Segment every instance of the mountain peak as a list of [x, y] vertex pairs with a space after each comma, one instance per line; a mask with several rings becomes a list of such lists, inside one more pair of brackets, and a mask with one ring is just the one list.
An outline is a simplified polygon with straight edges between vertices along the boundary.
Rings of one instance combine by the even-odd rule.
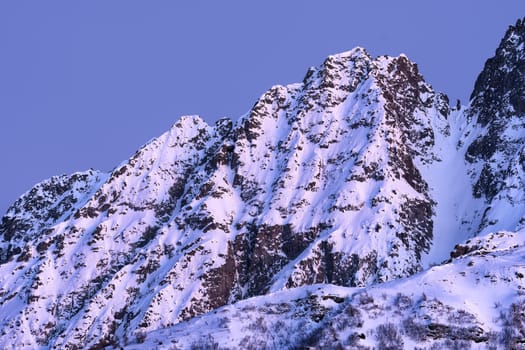
[[197, 115], [183, 115], [175, 122], [173, 126], [181, 128], [190, 127], [193, 125], [200, 125], [207, 124], [201, 116]]
[[[452, 321], [420, 314], [426, 307], [447, 316], [452, 308], [424, 296], [424, 289], [451, 302], [450, 281], [469, 281], [468, 287], [477, 286], [491, 253], [513, 256], [510, 261], [496, 259], [504, 275], [479, 283], [511, 293], [522, 284], [523, 272], [514, 260], [522, 258], [523, 244], [517, 225], [525, 226], [525, 140], [521, 104], [524, 71], [523, 45], [524, 23], [520, 21], [508, 31], [494, 58], [489, 60], [476, 85], [477, 92], [469, 110], [452, 110], [445, 95], [436, 93], [407, 55], [372, 57], [361, 47], [327, 57], [320, 65], [309, 69], [302, 83], [273, 86], [236, 122], [224, 117], [211, 126], [198, 116], [184, 116], [108, 174], [89, 172], [57, 177], [37, 185], [13, 205], [0, 224], [0, 347], [93, 348], [116, 347], [140, 340], [140, 334], [157, 335], [187, 326], [209, 311], [224, 315], [257, 299], [241, 300], [259, 296], [266, 316], [300, 325], [298, 320], [311, 319], [309, 331], [334, 326], [341, 331], [351, 324], [324, 322], [335, 315], [326, 308], [345, 309], [341, 317], [354, 316], [351, 339], [346, 329], [347, 347], [371, 346], [382, 330], [359, 329], [395, 314], [396, 322], [412, 329], [398, 336], [416, 335], [416, 340], [452, 336], [482, 343], [493, 325], [462, 313]], [[466, 319], [476, 328], [460, 332], [450, 324]], [[248, 336], [237, 348], [266, 348]], [[236, 330], [253, 334], [265, 328], [263, 318], [258, 328], [240, 327]], [[280, 295], [295, 302], [267, 303], [269, 299]], [[466, 238], [503, 230], [512, 231], [470, 240]], [[220, 330], [231, 332], [229, 320], [223, 319]], [[411, 297], [399, 295], [397, 287], [402, 286]], [[443, 263], [439, 269], [426, 269], [432, 263]], [[435, 286], [444, 288], [449, 292], [435, 294]], [[375, 302], [388, 303], [388, 307], [378, 309]], [[252, 308], [238, 314], [253, 316]], [[361, 321], [357, 308], [367, 311]], [[408, 320], [409, 314], [422, 316], [417, 320]], [[479, 123], [470, 122], [475, 115]]]
[[519, 51], [520, 55], [519, 58], [523, 58], [524, 45], [525, 41], [525, 18], [521, 19], [518, 19], [515, 25], [509, 27], [500, 45], [496, 51], [496, 55], [501, 54], [513, 59], [512, 55]]
[[365, 48], [357, 46], [350, 50], [339, 53], [333, 54], [328, 56], [326, 60], [349, 59], [366, 59], [370, 60], [372, 58], [371, 57]]
[[470, 141], [464, 157], [470, 165], [470, 175], [475, 181], [473, 188], [474, 196], [483, 200], [488, 205], [481, 216], [480, 228], [487, 232], [506, 222], [504, 229], [513, 230], [520, 223], [525, 223], [519, 208], [525, 206], [525, 198], [523, 189], [525, 185], [525, 130], [524, 126], [525, 110], [525, 19], [519, 19], [514, 26], [510, 26], [495, 52], [495, 56], [487, 60], [483, 70], [477, 78], [471, 99], [471, 105], [467, 111], [468, 119], [477, 121], [468, 126], [464, 133], [464, 139]]
[[514, 26], [510, 26], [495, 53], [495, 56], [487, 60], [483, 70], [477, 78], [474, 89], [471, 95], [471, 113], [478, 115], [477, 122], [484, 126], [490, 122], [497, 116], [502, 117], [514, 115], [525, 116], [525, 19], [518, 20]]

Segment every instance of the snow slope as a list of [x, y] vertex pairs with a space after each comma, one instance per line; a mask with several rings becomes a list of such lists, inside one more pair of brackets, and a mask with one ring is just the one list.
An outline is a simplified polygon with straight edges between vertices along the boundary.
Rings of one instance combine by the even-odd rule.
[[523, 348], [525, 317], [523, 313], [525, 280], [525, 266], [523, 262], [524, 242], [523, 231], [518, 233], [500, 232], [477, 238], [466, 245], [470, 251], [440, 266], [436, 266], [411, 277], [364, 288], [337, 287], [329, 284], [319, 284], [288, 290], [253, 298], [220, 308], [190, 321], [146, 334], [139, 334], [136, 339], [129, 339], [128, 349], [221, 348], [264, 348], [268, 349], [329, 348], [369, 349], [376, 348], [402, 349], [407, 348], [458, 349]]

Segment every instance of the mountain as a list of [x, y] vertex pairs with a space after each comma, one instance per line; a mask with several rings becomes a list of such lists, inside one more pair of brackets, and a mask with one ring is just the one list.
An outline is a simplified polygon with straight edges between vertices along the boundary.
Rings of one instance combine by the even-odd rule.
[[520, 310], [523, 305], [523, 255], [525, 167], [525, 58], [525, 22], [520, 20], [508, 30], [493, 58], [488, 60], [475, 85], [469, 106], [450, 107], [447, 95], [434, 91], [407, 56], [372, 58], [363, 47], [329, 57], [319, 66], [310, 68], [301, 83], [272, 87], [239, 120], [222, 119], [210, 126], [198, 116], [183, 116], [164, 134], [152, 140], [109, 173], [90, 171], [54, 177], [35, 186], [10, 207], [0, 223], [0, 343], [3, 348], [254, 348], [347, 347], [351, 348], [442, 347], [520, 347], [525, 340], [525, 319]]

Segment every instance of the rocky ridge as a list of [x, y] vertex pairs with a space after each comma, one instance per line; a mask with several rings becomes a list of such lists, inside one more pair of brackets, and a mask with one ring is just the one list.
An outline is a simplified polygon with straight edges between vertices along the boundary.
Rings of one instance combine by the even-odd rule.
[[[107, 174], [91, 171], [53, 178], [35, 186], [10, 207], [0, 225], [0, 345], [21, 348], [97, 348], [156, 342], [167, 334], [177, 334], [199, 324], [199, 316], [231, 303], [236, 311], [253, 302], [254, 315], [269, 315], [273, 312], [259, 310], [259, 302], [268, 303], [277, 295], [284, 296], [282, 316], [302, 309], [312, 322], [304, 327], [305, 335], [289, 347], [312, 343], [312, 335], [330, 331], [325, 319], [346, 318], [337, 313], [351, 307], [353, 318], [366, 304], [356, 304], [362, 293], [386, 293], [380, 320], [398, 310], [402, 322], [408, 311], [418, 314], [426, 287], [420, 280], [436, 276], [431, 288], [445, 290], [444, 275], [427, 269], [430, 263], [440, 263], [454, 279], [465, 270], [465, 257], [479, 252], [482, 245], [464, 241], [498, 232], [514, 243], [503, 250], [513, 267], [497, 260], [496, 282], [503, 278], [513, 299], [523, 287], [516, 257], [522, 247], [521, 234], [524, 222], [525, 156], [523, 118], [524, 55], [525, 28], [521, 19], [509, 31], [477, 80], [470, 107], [450, 108], [447, 96], [434, 91], [407, 56], [373, 58], [362, 48], [328, 57], [322, 65], [309, 69], [302, 83], [271, 87], [239, 121], [220, 119], [212, 127], [196, 116], [181, 117], [169, 131], [140, 148], [135, 155]], [[373, 346], [369, 335], [393, 330], [369, 320], [337, 330], [343, 346]], [[462, 341], [487, 343], [499, 323], [488, 326], [477, 319], [478, 303], [465, 312], [474, 315]], [[423, 342], [450, 337], [451, 325], [418, 315], [413, 322], [425, 329]], [[411, 292], [411, 305], [403, 309], [396, 304], [392, 285]], [[496, 257], [501, 242], [485, 247], [485, 255]], [[368, 333], [339, 333], [364, 323]], [[434, 298], [452, 299], [457, 291], [448, 289]], [[331, 291], [331, 284], [341, 286], [333, 298], [320, 296]], [[408, 342], [417, 342], [405, 331], [397, 330]], [[217, 331], [226, 332], [222, 327], [209, 329], [211, 342]], [[468, 276], [481, 275], [485, 261]], [[478, 277], [468, 277], [469, 283], [479, 285]], [[482, 283], [484, 290], [492, 291], [492, 284]], [[216, 322], [211, 313], [201, 319]], [[448, 193], [453, 184], [461, 191]]]

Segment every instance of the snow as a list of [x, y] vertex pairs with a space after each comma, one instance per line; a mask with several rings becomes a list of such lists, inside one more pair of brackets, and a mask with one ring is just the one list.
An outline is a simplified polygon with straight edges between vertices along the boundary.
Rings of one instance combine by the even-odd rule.
[[[372, 58], [363, 48], [328, 57], [322, 65], [311, 69], [305, 83], [273, 87], [259, 99], [252, 110], [234, 123], [226, 119], [212, 127], [197, 116], [183, 116], [165, 133], [149, 142], [109, 174], [91, 171], [53, 178], [36, 185], [9, 209], [4, 221], [17, 229], [14, 236], [0, 241], [0, 326], [7, 331], [0, 335], [0, 345], [20, 348], [98, 346], [104, 342], [125, 342], [128, 349], [187, 347], [220, 338], [224, 347], [242, 348], [248, 345], [273, 348], [302, 346], [317, 333], [320, 347], [328, 329], [344, 343], [357, 334], [359, 345], [376, 346], [379, 326], [391, 323], [399, 325], [412, 317], [426, 326], [460, 327], [450, 317], [462, 310], [472, 316], [467, 323], [488, 333], [502, 330], [500, 315], [516, 303], [523, 288], [525, 177], [518, 154], [524, 137], [519, 118], [509, 118], [502, 139], [510, 145], [511, 154], [498, 151], [489, 159], [466, 160], [465, 155], [472, 142], [489, 131], [476, 123], [469, 107], [443, 112], [437, 95], [406, 56]], [[472, 188], [485, 165], [509, 170], [495, 198], [475, 197]], [[351, 308], [360, 309], [361, 325], [344, 326]], [[409, 335], [402, 333], [406, 346], [417, 344]], [[428, 337], [423, 343], [430, 346], [433, 340]], [[399, 306], [400, 298], [411, 305]]]
[[[357, 331], [368, 336], [360, 342], [361, 345], [376, 346], [374, 335], [379, 325], [393, 323], [401, 330], [404, 321], [411, 318], [421, 322], [454, 326], [453, 315], [471, 315], [459, 326], [479, 326], [485, 334], [491, 331], [498, 332], [503, 329], [499, 319], [500, 313], [506, 312], [524, 284], [515, 275], [515, 271], [522, 271], [521, 257], [524, 252], [522, 236], [515, 236], [511, 233], [501, 233], [492, 237], [480, 238], [487, 240], [499, 247], [497, 256], [478, 256], [462, 257], [455, 261], [441, 266], [436, 266], [409, 278], [385, 283], [364, 289], [339, 287], [328, 284], [311, 285], [252, 298], [220, 308], [184, 323], [171, 327], [151, 332], [139, 343], [130, 344], [129, 349], [168, 348], [175, 346], [186, 348], [198, 343], [205, 336], [227, 348], [238, 348], [246, 337], [254, 339], [262, 335], [267, 341], [266, 348], [281, 348], [285, 345], [293, 347], [302, 332], [314, 332], [315, 328], [336, 324], [346, 317], [344, 312], [351, 306], [360, 311], [363, 320], [360, 326], [332, 328], [331, 342], [340, 341]], [[311, 320], [311, 310], [305, 312], [301, 305], [308, 300], [316, 300], [325, 310], [322, 322]], [[436, 339], [429, 339], [416, 342], [404, 332], [403, 339], [405, 345], [430, 346]], [[519, 243], [520, 248], [507, 249], [508, 244]], [[502, 282], [494, 283], [494, 276]], [[316, 339], [322, 338], [322, 333], [316, 335]], [[476, 293], [471, 291], [476, 285]], [[485, 343], [479, 348], [486, 348]]]
[[[438, 154], [439, 160], [428, 165], [419, 165], [424, 177], [430, 185], [432, 198], [436, 203], [434, 221], [434, 242], [440, 242], [434, 244], [428, 254], [425, 254], [422, 260], [423, 266], [428, 267], [434, 264], [438, 264], [449, 258], [449, 254], [457, 243], [464, 241], [476, 233], [475, 230], [479, 224], [471, 215], [482, 205], [481, 200], [474, 198], [470, 189], [472, 185], [468, 172], [468, 167], [463, 155], [475, 134], [470, 132], [470, 139], [464, 137], [467, 126], [465, 109], [452, 112], [448, 119], [450, 134], [435, 133], [435, 143], [439, 148]], [[458, 145], [461, 140], [464, 146], [458, 149]]]

